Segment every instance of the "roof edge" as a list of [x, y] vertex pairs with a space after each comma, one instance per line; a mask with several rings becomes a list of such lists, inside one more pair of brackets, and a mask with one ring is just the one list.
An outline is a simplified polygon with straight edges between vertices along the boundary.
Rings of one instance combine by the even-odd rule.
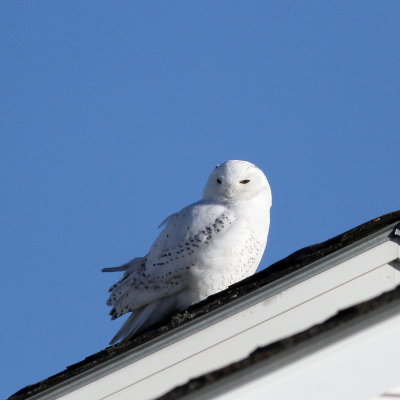
[[[233, 384], [237, 386], [247, 383], [255, 378], [272, 372], [315, 351], [319, 350], [325, 346], [336, 342], [357, 332], [370, 325], [375, 324], [400, 313], [400, 285], [394, 289], [368, 300], [342, 310], [323, 322], [315, 325], [301, 332], [258, 348], [242, 359], [223, 367], [191, 379], [187, 383], [178, 386], [153, 400], [176, 400], [180, 399], [195, 400], [207, 391], [208, 395], [216, 396], [224, 391]], [[262, 371], [255, 372], [255, 368], [262, 365]]]
[[145, 346], [152, 346], [161, 335], [169, 339], [178, 327], [185, 326], [190, 322], [221, 307], [252, 293], [265, 286], [281, 279], [321, 259], [359, 242], [363, 239], [367, 238], [382, 231], [391, 229], [400, 222], [400, 210], [398, 210], [373, 219], [326, 241], [309, 246], [299, 250], [246, 279], [235, 284], [223, 291], [213, 295], [202, 301], [190, 307], [184, 313], [176, 315], [156, 325], [129, 341], [110, 346], [68, 367], [64, 370], [37, 383], [24, 387], [8, 398], [8, 400], [24, 400], [46, 392], [54, 390], [55, 386], [69, 382], [82, 374], [90, 374], [105, 365], [118, 359], [125, 357], [127, 353], [138, 352]]

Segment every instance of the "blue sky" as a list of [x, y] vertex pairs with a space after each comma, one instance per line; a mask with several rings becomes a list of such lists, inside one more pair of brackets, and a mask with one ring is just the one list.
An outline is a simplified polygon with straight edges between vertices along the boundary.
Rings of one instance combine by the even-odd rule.
[[0, 5], [0, 146], [0, 226], [2, 327], [1, 331], [0, 394], [1, 399], [24, 386], [47, 377], [105, 347], [123, 321], [109, 322], [105, 292], [117, 277], [99, 273], [102, 267], [119, 265], [135, 256], [144, 255], [157, 233], [157, 226], [167, 215], [199, 199], [208, 175], [215, 165], [231, 158], [255, 162], [268, 176], [273, 192], [272, 219], [268, 247], [260, 267], [265, 267], [300, 248], [327, 239], [368, 220], [399, 208], [400, 88], [400, 2], [395, 1], [173, 1], [2, 1]]

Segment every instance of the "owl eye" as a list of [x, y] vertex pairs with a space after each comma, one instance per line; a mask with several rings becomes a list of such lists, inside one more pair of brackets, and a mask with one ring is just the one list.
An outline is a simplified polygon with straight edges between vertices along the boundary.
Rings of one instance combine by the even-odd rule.
[[250, 180], [248, 179], [246, 179], [239, 182], [242, 184], [246, 184], [250, 182]]
[[222, 184], [221, 178], [220, 180], [219, 178], [217, 179], [216, 180], [218, 184]]

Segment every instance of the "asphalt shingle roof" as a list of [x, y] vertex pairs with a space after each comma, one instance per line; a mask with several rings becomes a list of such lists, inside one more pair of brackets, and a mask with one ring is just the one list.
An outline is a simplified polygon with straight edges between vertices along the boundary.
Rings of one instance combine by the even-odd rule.
[[127, 352], [181, 326], [223, 306], [268, 284], [286, 276], [300, 269], [309, 264], [335, 252], [395, 223], [400, 221], [400, 210], [373, 219], [359, 226], [323, 242], [306, 247], [273, 264], [267, 268], [217, 294], [211, 296], [205, 300], [190, 307], [185, 312], [176, 315], [155, 326], [151, 327], [146, 331], [127, 342], [120, 343], [106, 348], [73, 365], [69, 366], [63, 371], [35, 384], [27, 386], [14, 394], [7, 400], [23, 400], [50, 388], [117, 357], [123, 356]]

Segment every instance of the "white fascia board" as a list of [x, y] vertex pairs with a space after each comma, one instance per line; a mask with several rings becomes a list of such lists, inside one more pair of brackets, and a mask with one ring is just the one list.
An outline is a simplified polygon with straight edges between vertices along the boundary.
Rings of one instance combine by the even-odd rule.
[[[400, 357], [400, 316], [397, 309], [397, 314], [387, 319], [365, 327], [361, 330], [331, 344], [325, 345], [317, 342], [315, 348], [319, 346], [320, 350], [304, 347], [297, 352], [303, 353], [296, 361], [283, 360], [269, 363], [263, 374], [262, 366], [254, 364], [253, 377], [242, 377], [242, 385], [237, 381], [232, 384], [233, 375], [230, 382], [220, 383], [219, 388], [210, 389], [181, 398], [186, 400], [203, 399], [226, 400], [263, 400], [267, 399], [282, 400], [292, 399], [323, 400], [351, 399], [356, 400], [366, 400], [374, 398], [384, 392], [389, 387], [394, 387], [399, 382], [398, 365]], [[289, 358], [297, 357], [297, 354], [290, 354]]]
[[116, 400], [129, 398], [142, 399], [153, 398], [192, 378], [247, 356], [255, 348], [300, 331], [335, 314], [338, 310], [375, 296], [396, 286], [400, 281], [399, 271], [389, 265], [398, 258], [399, 246], [396, 242], [388, 240], [389, 227], [385, 230], [330, 256], [324, 258], [255, 291], [183, 326], [80, 375], [44, 393], [30, 398], [35, 399], [50, 399], [79, 400], [83, 398], [89, 400], [103, 399]]

